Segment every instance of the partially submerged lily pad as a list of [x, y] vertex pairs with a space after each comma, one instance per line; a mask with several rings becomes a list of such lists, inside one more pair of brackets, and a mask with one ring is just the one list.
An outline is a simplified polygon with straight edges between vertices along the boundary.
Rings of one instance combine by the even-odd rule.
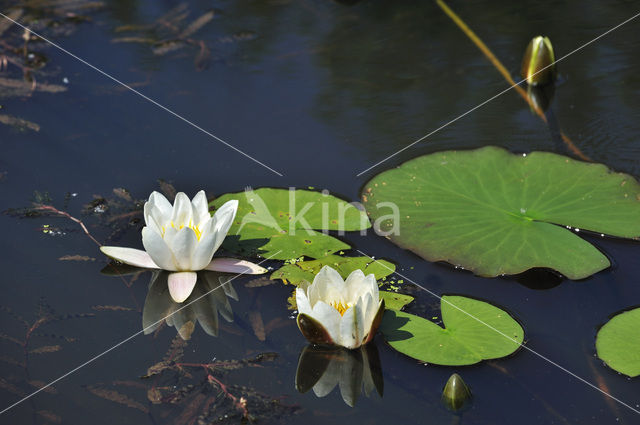
[[601, 359], [610, 367], [615, 370], [631, 377], [635, 377], [640, 375], [640, 308], [636, 308], [617, 315], [604, 325], [597, 334], [596, 343], [597, 355]]
[[244, 254], [258, 253], [265, 257], [273, 259], [289, 259], [304, 256], [319, 258], [350, 248], [348, 244], [316, 230], [352, 231], [361, 230], [371, 227], [366, 214], [347, 202], [328, 194], [306, 190], [293, 190], [269, 188], [260, 189], [222, 195], [210, 203], [210, 208], [218, 208], [228, 200], [236, 199], [240, 202], [235, 220], [223, 245], [228, 250]]
[[505, 357], [516, 351], [523, 342], [524, 330], [508, 313], [486, 302], [460, 296], [443, 296], [441, 304], [442, 319], [444, 328], [424, 318], [403, 312], [391, 310], [386, 311], [380, 329], [386, 341], [396, 350], [406, 355], [421, 361], [434, 364], [455, 366], [475, 364], [483, 360]]
[[369, 257], [350, 257], [334, 255], [330, 255], [317, 260], [300, 261], [292, 264], [286, 264], [271, 275], [270, 279], [281, 279], [286, 283], [297, 285], [304, 281], [312, 282], [316, 274], [326, 265], [331, 267], [338, 271], [343, 278], [347, 278], [351, 272], [358, 269], [363, 271], [365, 275], [373, 273], [377, 280], [381, 279], [389, 275], [395, 271], [395, 265], [385, 260], [375, 260]]
[[630, 175], [612, 172], [605, 165], [585, 163], [552, 153], [537, 152], [527, 155], [515, 155], [495, 146], [468, 151], [449, 151], [422, 156], [378, 175], [365, 185], [362, 199], [372, 219], [380, 218], [378, 203], [394, 202], [400, 210], [398, 224], [389, 219], [381, 220], [381, 230], [387, 231], [399, 224], [399, 230], [388, 235], [393, 242], [418, 254], [429, 261], [446, 261], [487, 277], [519, 273], [534, 267], [552, 268], [572, 279], [582, 279], [611, 266], [606, 256], [567, 227], [626, 238], [640, 237], [640, 184]]

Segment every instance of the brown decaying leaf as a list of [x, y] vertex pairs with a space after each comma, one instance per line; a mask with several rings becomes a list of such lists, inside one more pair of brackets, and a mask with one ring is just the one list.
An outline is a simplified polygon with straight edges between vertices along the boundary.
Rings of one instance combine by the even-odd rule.
[[64, 255], [64, 256], [57, 258], [61, 261], [95, 261], [96, 259], [92, 257], [85, 256], [79, 255]]
[[267, 335], [271, 333], [274, 330], [279, 328], [288, 326], [293, 324], [295, 321], [282, 318], [283, 317], [276, 317], [268, 322], [264, 327], [265, 331]]
[[39, 410], [41, 411], [37, 411], [37, 414], [44, 418], [46, 420], [53, 423], [60, 423], [62, 422], [62, 418], [58, 415], [50, 411], [44, 410]]
[[[47, 383], [42, 381], [36, 380], [32, 380], [27, 382], [34, 387], [40, 389], [46, 386]], [[45, 388], [41, 391], [51, 394], [57, 394], [58, 392], [56, 388], [52, 386], [49, 386]]]
[[2, 378], [0, 378], [0, 388], [5, 390], [15, 395], [22, 397], [26, 394], [20, 389], [9, 382]]
[[33, 349], [28, 352], [31, 354], [41, 354], [55, 352], [60, 350], [63, 348], [59, 345], [52, 345], [48, 346], [43, 346]]
[[149, 44], [153, 44], [158, 40], [156, 40], [152, 38], [131, 36], [132, 37], [121, 37], [115, 38], [111, 40], [113, 43], [134, 43]]
[[162, 402], [162, 394], [160, 390], [155, 387], [151, 387], [147, 392], [147, 397], [150, 402], [154, 404], [161, 404]]
[[16, 127], [20, 129], [29, 129], [35, 131], [40, 131], [40, 126], [36, 123], [16, 117], [4, 114], [0, 114], [0, 123], [11, 126]]
[[131, 308], [122, 306], [114, 305], [97, 305], [90, 307], [94, 310], [99, 311], [132, 311], [135, 309]]
[[259, 311], [256, 310], [249, 313], [249, 319], [255, 335], [261, 341], [265, 341], [266, 337], [264, 325], [262, 317]]
[[254, 288], [267, 286], [275, 283], [276, 281], [270, 279], [266, 277], [260, 277], [252, 280], [246, 283], [245, 282], [245, 287], [250, 288]]
[[152, 51], [155, 55], [162, 56], [168, 53], [181, 49], [187, 45], [184, 41], [180, 40], [167, 40], [156, 43], [152, 49]]
[[179, 38], [187, 38], [199, 30], [208, 23], [214, 18], [214, 11], [209, 11], [202, 15], [196, 19], [191, 23], [180, 33]]
[[159, 186], [161, 191], [169, 201], [173, 202], [177, 193], [175, 187], [170, 183], [162, 179], [158, 179], [157, 182]]
[[33, 82], [25, 81], [21, 79], [12, 79], [0, 77], [0, 87], [7, 89], [10, 89], [22, 91], [29, 93], [32, 91], [37, 91], [51, 93], [57, 93], [66, 91], [67, 87], [60, 85], [49, 84], [41, 83], [34, 84]]
[[114, 188], [113, 191], [114, 195], [125, 200], [129, 202], [133, 202], [133, 199], [130, 193], [127, 189], [123, 188]]
[[211, 50], [209, 49], [204, 41], [199, 41], [199, 50], [194, 60], [194, 64], [197, 71], [202, 71], [208, 68], [210, 64], [211, 56]]
[[148, 413], [148, 408], [139, 402], [132, 399], [125, 395], [113, 390], [102, 388], [95, 386], [86, 387], [88, 391], [97, 396], [114, 402], [120, 404], [124, 405], [128, 407], [136, 409], [145, 413]]
[[4, 19], [0, 20], [0, 36], [8, 29], [14, 24], [11, 20], [17, 21], [22, 15], [23, 13], [23, 9], [14, 9], [9, 12], [5, 12], [5, 14], [12, 20], [6, 19]]
[[112, 385], [117, 386], [122, 386], [138, 388], [142, 389], [146, 389], [148, 385], [146, 385], [141, 382], [126, 380], [128, 381], [116, 380], [111, 383]]
[[178, 417], [175, 419], [174, 424], [179, 425], [189, 425], [194, 423], [196, 418], [200, 413], [199, 409], [202, 404], [207, 398], [204, 394], [198, 394], [190, 401]]
[[20, 346], [22, 346], [24, 345], [23, 341], [18, 340], [18, 339], [5, 334], [0, 334], [0, 339], [4, 339], [4, 340], [12, 342]]
[[19, 361], [7, 356], [0, 356], [0, 361], [16, 366], [23, 367], [23, 368], [27, 366], [26, 365], [23, 361]]

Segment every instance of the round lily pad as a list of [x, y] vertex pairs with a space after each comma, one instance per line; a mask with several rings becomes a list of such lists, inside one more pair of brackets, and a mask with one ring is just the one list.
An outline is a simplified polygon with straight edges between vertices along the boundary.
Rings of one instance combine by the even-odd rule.
[[640, 308], [636, 308], [622, 313], [615, 316], [600, 329], [596, 338], [596, 343], [597, 355], [601, 359], [610, 367], [615, 370], [628, 376], [633, 377], [640, 375]]
[[[440, 152], [419, 157], [378, 175], [364, 186], [362, 200], [370, 216], [395, 244], [410, 250], [430, 261], [445, 261], [472, 271], [481, 276], [516, 274], [535, 267], [551, 268], [572, 279], [585, 278], [610, 266], [608, 258], [595, 247], [580, 237], [578, 233], [585, 230], [625, 238], [640, 237], [640, 184], [630, 175], [612, 172], [604, 165], [581, 162], [554, 153], [536, 152], [526, 155], [516, 155], [498, 147], [486, 147], [477, 150]], [[395, 218], [390, 213], [389, 204], [395, 204], [399, 213]]]

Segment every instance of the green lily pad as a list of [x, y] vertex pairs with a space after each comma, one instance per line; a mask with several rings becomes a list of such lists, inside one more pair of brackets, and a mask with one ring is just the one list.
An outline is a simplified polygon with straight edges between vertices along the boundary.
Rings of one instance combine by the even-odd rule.
[[461, 296], [442, 296], [441, 311], [444, 328], [424, 318], [395, 310], [386, 310], [380, 329], [386, 341], [396, 350], [406, 355], [421, 361], [441, 365], [457, 366], [474, 364], [484, 360], [499, 358], [510, 355], [518, 349], [523, 342], [524, 331], [517, 321], [504, 311], [488, 303]]
[[320, 258], [351, 247], [339, 239], [318, 231], [348, 231], [363, 230], [370, 227], [366, 214], [347, 202], [331, 195], [315, 191], [262, 188], [243, 192], [225, 194], [210, 202], [209, 206], [214, 210], [231, 199], [238, 199], [239, 205], [235, 220], [223, 244], [227, 250], [245, 255], [258, 254], [268, 258], [284, 260], [304, 256]]
[[349, 257], [334, 255], [330, 255], [317, 260], [301, 261], [291, 264], [286, 264], [271, 275], [270, 279], [281, 279], [286, 283], [298, 285], [303, 281], [312, 282], [316, 274], [326, 265], [330, 266], [339, 272], [344, 279], [353, 271], [359, 269], [363, 271], [365, 275], [373, 273], [378, 280], [391, 274], [395, 271], [395, 265], [385, 260], [375, 260], [369, 257]]
[[631, 377], [635, 377], [640, 375], [640, 307], [632, 310], [624, 312], [615, 316], [600, 329], [596, 338], [596, 348], [598, 357], [604, 361], [608, 366], [617, 371]]
[[379, 291], [380, 296], [385, 302], [385, 308], [393, 310], [400, 310], [400, 309], [414, 300], [414, 297], [408, 295], [386, 291]]
[[[599, 250], [565, 227], [575, 228], [576, 232], [585, 230], [625, 238], [640, 237], [640, 185], [632, 176], [612, 172], [605, 165], [585, 163], [552, 153], [537, 152], [527, 155], [515, 155], [496, 147], [486, 147], [477, 150], [440, 152], [419, 157], [378, 175], [365, 185], [362, 198], [368, 213], [383, 232], [391, 232], [388, 236], [393, 242], [416, 253], [429, 261], [445, 261], [472, 271], [481, 276], [516, 274], [535, 267], [552, 268], [572, 279], [585, 278], [610, 266], [609, 260]], [[397, 224], [390, 217], [389, 203], [395, 204], [399, 210]]]

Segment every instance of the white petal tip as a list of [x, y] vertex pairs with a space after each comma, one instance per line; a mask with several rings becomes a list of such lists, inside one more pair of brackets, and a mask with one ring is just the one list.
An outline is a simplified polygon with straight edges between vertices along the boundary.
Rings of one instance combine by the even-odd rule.
[[214, 271], [243, 274], [265, 274], [268, 270], [256, 264], [247, 261], [230, 258], [214, 258], [205, 269], [207, 270]]
[[197, 280], [197, 273], [193, 272], [178, 272], [174, 273], [171, 273], [168, 278], [168, 286], [170, 294], [173, 300], [178, 303], [184, 302], [192, 292]]

